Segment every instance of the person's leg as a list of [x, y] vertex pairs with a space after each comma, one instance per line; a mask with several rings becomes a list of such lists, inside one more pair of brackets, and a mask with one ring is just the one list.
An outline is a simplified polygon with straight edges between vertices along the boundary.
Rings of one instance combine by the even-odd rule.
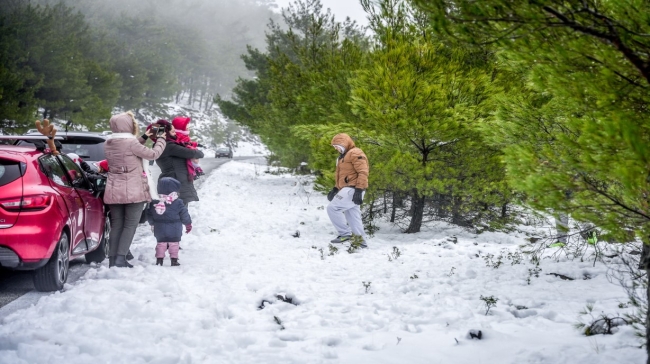
[[[186, 209], [187, 208], [189, 207], [189, 202], [187, 202], [184, 200], [182, 200], [184, 205], [185, 205]], [[179, 250], [183, 250], [180, 246], [179, 244]], [[180, 242], [179, 243], [180, 245]]]
[[165, 256], [167, 248], [167, 243], [165, 242], [158, 242], [155, 249], [155, 257], [158, 258], [165, 258]]
[[179, 255], [179, 242], [172, 242], [168, 243], [168, 248], [171, 259], [172, 258], [178, 259]]
[[165, 255], [167, 248], [167, 243], [165, 242], [158, 242], [155, 249], [156, 263], [156, 265], [158, 265], [162, 266], [164, 261]]
[[126, 256], [128, 252], [141, 217], [144, 203], [136, 203], [124, 205], [124, 226], [119, 240], [119, 244], [117, 252], [117, 256]]
[[120, 237], [121, 237], [124, 225], [124, 215], [125, 211], [124, 206], [126, 205], [118, 204], [110, 205], [110, 212], [111, 230], [109, 236], [109, 257], [113, 257], [117, 256]]
[[350, 226], [348, 226], [344, 212], [354, 206], [354, 204], [351, 199], [354, 189], [348, 188], [342, 188], [327, 206], [327, 212], [330, 219], [340, 237], [346, 236], [350, 236], [352, 233]]
[[179, 242], [170, 242], [169, 245], [169, 251], [171, 259], [171, 266], [181, 266], [178, 262], [179, 244]]
[[363, 241], [362, 246], [367, 248], [367, 239], [364, 228], [361, 215], [360, 206], [355, 204], [355, 206], [349, 209], [344, 212], [345, 216], [353, 234], [362, 237]]

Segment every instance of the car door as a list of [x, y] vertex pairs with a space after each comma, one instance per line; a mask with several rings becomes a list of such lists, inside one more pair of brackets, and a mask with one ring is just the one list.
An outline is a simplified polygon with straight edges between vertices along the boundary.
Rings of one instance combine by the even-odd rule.
[[66, 155], [58, 155], [60, 161], [64, 166], [67, 172], [67, 176], [71, 179], [72, 186], [80, 196], [83, 202], [83, 230], [88, 243], [88, 249], [92, 249], [99, 244], [100, 239], [104, 225], [104, 206], [102, 200], [93, 193], [93, 187], [83, 173], [80, 167]]
[[38, 158], [44, 172], [48, 177], [51, 187], [60, 194], [63, 198], [67, 207], [70, 221], [70, 231], [71, 246], [73, 250], [81, 243], [85, 241], [85, 237], [83, 229], [84, 213], [84, 206], [83, 201], [75, 189], [73, 188], [72, 183], [68, 177], [64, 168], [56, 156], [48, 154]]

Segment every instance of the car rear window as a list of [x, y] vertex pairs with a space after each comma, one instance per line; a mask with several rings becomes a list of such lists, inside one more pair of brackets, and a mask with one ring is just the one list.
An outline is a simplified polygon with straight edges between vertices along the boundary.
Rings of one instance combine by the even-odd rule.
[[219, 148], [218, 151], [221, 152], [229, 152], [229, 149], [227, 148]]
[[19, 162], [0, 159], [0, 186], [6, 185], [16, 180], [22, 176], [21, 166]]
[[78, 155], [83, 159], [89, 161], [100, 161], [105, 159], [104, 143], [84, 143], [81, 141], [70, 140], [62, 141], [62, 150], [61, 152], [66, 154], [70, 153], [74, 153]]
[[[100, 161], [105, 159], [104, 143], [98, 143], [93, 140], [87, 140], [72, 138], [65, 140], [60, 140], [62, 145], [61, 152], [66, 154], [70, 153], [74, 153], [78, 155], [83, 159], [87, 161]], [[29, 145], [33, 146], [35, 144], [22, 140], [16, 144], [22, 146]]]

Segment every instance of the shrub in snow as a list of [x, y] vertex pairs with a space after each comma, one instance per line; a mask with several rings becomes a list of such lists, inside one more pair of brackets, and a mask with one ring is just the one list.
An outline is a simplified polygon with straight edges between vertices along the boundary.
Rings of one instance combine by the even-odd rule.
[[361, 236], [355, 235], [353, 234], [350, 240], [350, 245], [348, 249], [347, 248], [347, 252], [351, 254], [355, 252], [359, 249], [360, 249], [363, 243], [363, 239]]
[[486, 308], [485, 316], [486, 315], [487, 315], [492, 307], [496, 307], [496, 306], [498, 299], [493, 296], [485, 297], [481, 295], [480, 298], [480, 299], [484, 301]]
[[499, 255], [495, 258], [495, 254], [488, 254], [483, 257], [486, 263], [486, 266], [494, 269], [498, 269], [504, 262], [504, 258], [511, 262], [511, 266], [522, 264], [524, 257], [521, 251], [510, 252], [510, 251], [506, 249], [502, 249]]
[[575, 324], [576, 328], [582, 331], [583, 335], [589, 336], [603, 334], [611, 335], [616, 332], [617, 327], [632, 324], [627, 319], [620, 317], [610, 317], [603, 313], [596, 317], [593, 314], [594, 305], [588, 304], [584, 310], [580, 312], [581, 316], [589, 315], [591, 323], [585, 323], [581, 321]]
[[474, 338], [481, 340], [483, 336], [482, 331], [480, 330], [470, 330], [468, 333], [468, 338], [472, 339], [476, 339]]
[[388, 254], [388, 260], [392, 262], [392, 261], [397, 259], [401, 256], [401, 252], [395, 245], [392, 252]]
[[494, 255], [492, 254], [487, 254], [487, 255], [483, 257], [486, 263], [486, 266], [494, 269], [498, 269], [502, 264], [502, 255], [498, 256], [496, 262], [494, 259], [493, 261]]
[[542, 270], [539, 266], [539, 262], [537, 262], [535, 267], [533, 268], [529, 268], [528, 271], [527, 284], [530, 285], [532, 277], [535, 276], [533, 277], [539, 278], [539, 274]]

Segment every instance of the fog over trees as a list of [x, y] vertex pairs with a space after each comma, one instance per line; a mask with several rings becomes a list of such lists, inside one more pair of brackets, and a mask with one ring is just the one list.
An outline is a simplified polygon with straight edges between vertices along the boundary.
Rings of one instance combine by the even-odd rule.
[[265, 31], [269, 20], [279, 16], [271, 10], [275, 5], [273, 0], [195, 0], [146, 0], [142, 1], [120, 0], [105, 1], [87, 0], [6, 0], [0, 10], [0, 128], [5, 132], [19, 132], [30, 126], [35, 116], [72, 119], [92, 130], [103, 128], [114, 107], [137, 110], [143, 108], [155, 109], [163, 102], [184, 100], [204, 108], [211, 108], [215, 94], [229, 95], [238, 77], [251, 77], [240, 57], [249, 45], [256, 47], [264, 45]]

